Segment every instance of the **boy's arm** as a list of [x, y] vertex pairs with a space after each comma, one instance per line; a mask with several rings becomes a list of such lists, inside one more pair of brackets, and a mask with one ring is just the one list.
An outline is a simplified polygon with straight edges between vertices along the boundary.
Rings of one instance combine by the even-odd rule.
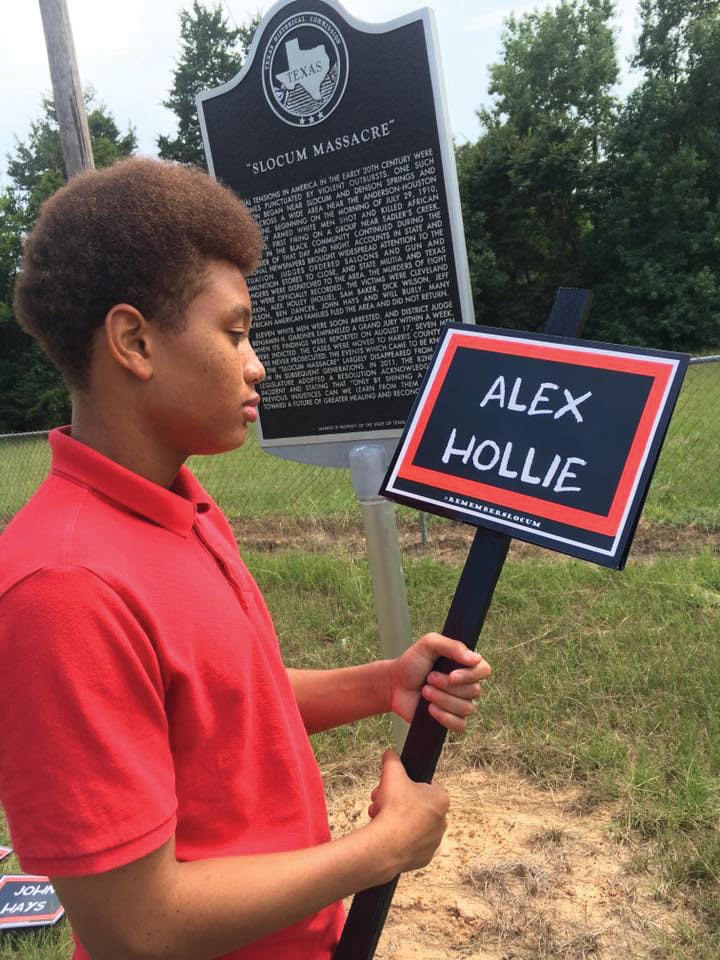
[[[312, 733], [380, 713], [393, 711], [407, 721], [411, 721], [420, 695], [429, 701], [429, 711], [437, 721], [451, 730], [463, 731], [481, 691], [481, 683], [491, 674], [490, 666], [482, 657], [457, 641], [436, 633], [425, 635], [395, 660], [378, 661], [360, 666], [323, 671], [290, 669], [288, 672], [306, 728]], [[429, 671], [441, 655], [457, 662], [458, 667], [448, 675]]]
[[312, 848], [288, 852], [177, 863], [172, 838], [153, 853], [125, 866], [99, 875], [71, 878], [51, 877], [72, 924], [92, 960], [209, 960], [287, 926], [361, 889], [389, 881], [395, 874], [427, 865], [443, 834], [449, 797], [439, 785], [413, 784], [407, 777], [397, 754], [390, 750], [384, 755], [382, 777], [372, 796], [371, 822], [345, 837]]

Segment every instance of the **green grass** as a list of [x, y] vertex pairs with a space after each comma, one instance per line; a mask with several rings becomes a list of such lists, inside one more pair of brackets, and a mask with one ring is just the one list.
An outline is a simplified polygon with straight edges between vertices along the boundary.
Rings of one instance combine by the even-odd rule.
[[[653, 840], [655, 866], [672, 895], [690, 898], [699, 918], [684, 947], [667, 947], [666, 957], [711, 959], [720, 956], [720, 837], [717, 830], [720, 806], [720, 557], [711, 553], [631, 564], [622, 574], [574, 561], [547, 563], [539, 550], [535, 556], [506, 562], [480, 645], [495, 671], [468, 736], [450, 738], [450, 748], [463, 764], [512, 766], [546, 786], [578, 785], [583, 809], [611, 799], [617, 804], [616, 831]], [[366, 563], [346, 558], [286, 553], [249, 555], [250, 562], [273, 611], [286, 658], [292, 664], [312, 667], [341, 665], [377, 655]], [[441, 628], [460, 570], [429, 558], [406, 560], [406, 577], [414, 633]], [[368, 742], [388, 741], [388, 727], [375, 722], [315, 738], [320, 764], [334, 771], [352, 763], [352, 748], [366, 764]]]
[[720, 362], [690, 365], [668, 432], [646, 503], [645, 515], [648, 519], [682, 525], [690, 523], [716, 528], [720, 526], [720, 393]]
[[[720, 528], [720, 418], [714, 413], [720, 406], [720, 363], [690, 366], [649, 493], [643, 515], [652, 521], [681, 525], [694, 524], [711, 528]], [[269, 516], [281, 516], [290, 519], [331, 516], [348, 520], [358, 515], [348, 469], [315, 467], [279, 459], [263, 452], [253, 431], [242, 449], [214, 457], [192, 457], [189, 465], [229, 517], [257, 518]], [[7, 521], [32, 494], [48, 470], [49, 460], [46, 440], [0, 440], [0, 522]]]
[[72, 938], [68, 921], [64, 918], [54, 927], [0, 932], [0, 960], [67, 960], [72, 954]]
[[[720, 417], [712, 413], [720, 408], [720, 363], [693, 365], [689, 368], [647, 498], [644, 514], [648, 520], [679, 525], [694, 524], [711, 528], [720, 527]], [[298, 518], [331, 515], [351, 516], [356, 508], [348, 471], [315, 467], [280, 460], [264, 453], [252, 433], [243, 449], [216, 458], [193, 458], [190, 465], [228, 515], [255, 518], [274, 514]]]
[[49, 446], [44, 438], [23, 438], [15, 440], [0, 440], [0, 523], [7, 522], [33, 494], [49, 470], [50, 460]]
[[[587, 798], [622, 797], [624, 824], [656, 837], [666, 829], [685, 831], [714, 825], [719, 812], [720, 762], [720, 559], [712, 554], [631, 564], [622, 574], [574, 561], [547, 563], [539, 550], [536, 557], [507, 561], [483, 635], [482, 647], [496, 670], [470, 739], [464, 739], [464, 756], [476, 762], [503, 759], [549, 784], [573, 780], [586, 786]], [[248, 559], [273, 612], [286, 659], [293, 665], [312, 667], [337, 666], [365, 660], [378, 654], [368, 573], [365, 562], [354, 558], [289, 552], [249, 554]], [[460, 570], [428, 557], [404, 563], [414, 632], [441, 628]]]
[[[330, 514], [344, 515], [357, 509], [348, 470], [313, 467], [272, 457], [261, 449], [252, 431], [246, 444], [238, 450], [212, 457], [192, 457], [188, 464], [228, 515], [252, 518], [274, 514], [298, 518]], [[44, 438], [0, 439], [0, 521], [6, 522], [32, 495], [48, 472], [50, 460], [48, 443]]]
[[213, 457], [192, 457], [189, 466], [229, 516], [253, 518], [271, 515], [281, 515], [293, 518], [303, 518], [328, 515], [346, 515], [357, 509], [348, 469], [315, 467], [273, 457], [262, 450], [253, 431], [244, 445], [239, 450]]
[[[654, 840], [654, 859], [668, 889], [690, 899], [706, 922], [688, 929], [685, 947], [669, 947], [662, 956], [702, 960], [720, 955], [720, 941], [714, 932], [720, 920], [720, 841], [717, 831], [720, 801], [720, 558], [712, 553], [631, 563], [622, 574], [571, 560], [550, 563], [541, 550], [506, 562], [480, 645], [495, 670], [468, 736], [450, 738], [450, 749], [463, 764], [512, 766], [548, 786], [578, 784], [585, 807], [612, 798], [617, 804], [616, 830]], [[332, 667], [363, 661], [379, 655], [367, 562], [338, 553], [332, 555], [291, 551], [245, 553], [268, 601], [289, 666]], [[441, 628], [460, 569], [425, 556], [404, 562], [414, 633]], [[390, 735], [387, 720], [372, 720], [314, 738], [320, 764], [337, 776], [379, 756]], [[0, 936], [0, 959], [62, 956], [68, 929], [60, 929], [42, 935]]]

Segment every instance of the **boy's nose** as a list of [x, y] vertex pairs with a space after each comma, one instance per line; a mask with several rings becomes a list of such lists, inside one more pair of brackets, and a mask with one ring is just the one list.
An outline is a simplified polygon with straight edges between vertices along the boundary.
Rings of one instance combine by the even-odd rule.
[[253, 384], [257, 384], [263, 381], [266, 376], [266, 372], [264, 366], [260, 360], [252, 347], [250, 349], [250, 355], [245, 365], [245, 377], [247, 381]]

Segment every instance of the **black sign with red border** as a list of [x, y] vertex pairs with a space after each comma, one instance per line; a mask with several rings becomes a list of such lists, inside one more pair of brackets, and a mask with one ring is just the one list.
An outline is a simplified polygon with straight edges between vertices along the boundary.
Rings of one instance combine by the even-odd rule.
[[64, 916], [64, 910], [48, 877], [40, 875], [7, 875], [0, 877], [0, 930], [54, 925]]
[[380, 493], [414, 507], [468, 523], [494, 528], [515, 537], [612, 568], [622, 569], [688, 363], [688, 355], [483, 327], [446, 325]]

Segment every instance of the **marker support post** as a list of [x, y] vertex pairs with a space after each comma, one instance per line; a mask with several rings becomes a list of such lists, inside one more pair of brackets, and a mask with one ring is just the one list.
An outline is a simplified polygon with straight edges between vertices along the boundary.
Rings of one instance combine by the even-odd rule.
[[[353, 448], [348, 455], [353, 487], [359, 500], [367, 544], [367, 551], [376, 609], [381, 651], [384, 659], [392, 659], [401, 655], [411, 644], [411, 632], [394, 505], [378, 494], [388, 466], [385, 450], [380, 445], [368, 443]], [[399, 750], [408, 731], [408, 724], [399, 717], [393, 715], [393, 738]]]
[[[450, 607], [443, 630], [444, 635], [461, 641], [470, 649], [475, 649], [512, 537], [493, 530], [478, 527]], [[399, 878], [398, 876], [388, 883], [362, 891], [355, 896], [340, 940], [333, 960], [372, 960]], [[427, 702], [421, 697], [400, 757], [409, 777], [416, 782], [431, 782], [446, 736], [446, 730], [429, 715]], [[562, 336], [576, 336], [580, 334], [590, 308], [591, 291], [568, 288], [560, 288], [545, 328], [546, 333]], [[449, 673], [456, 665], [442, 656], [432, 670]]]

